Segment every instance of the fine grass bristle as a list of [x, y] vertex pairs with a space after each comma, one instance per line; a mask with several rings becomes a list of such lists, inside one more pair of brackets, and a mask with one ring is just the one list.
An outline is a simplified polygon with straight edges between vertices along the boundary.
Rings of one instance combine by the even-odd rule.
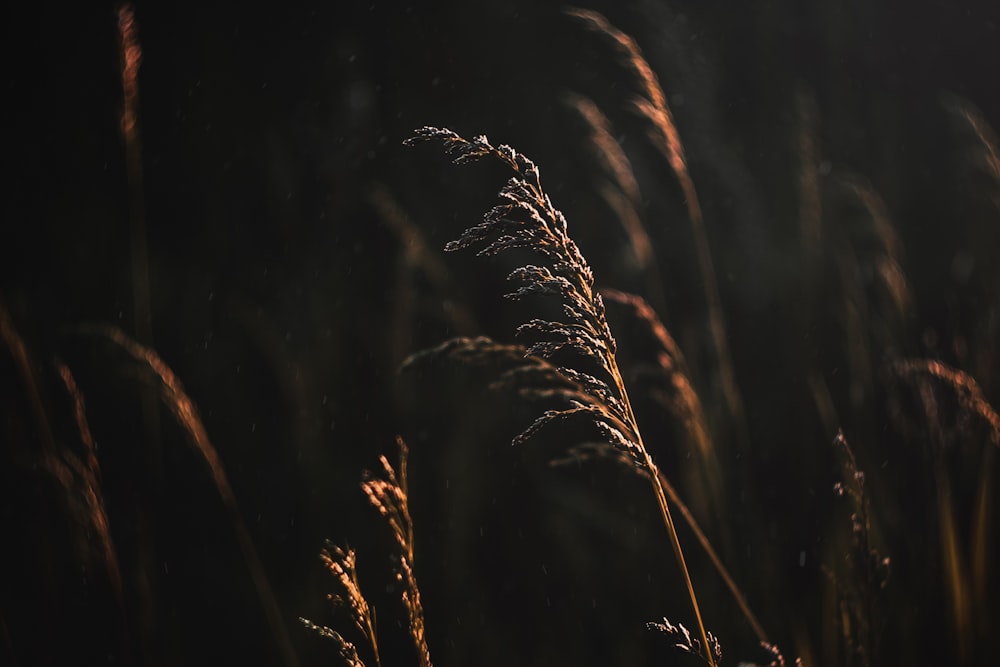
[[[338, 546], [328, 542], [320, 555], [321, 562], [338, 585], [339, 593], [329, 594], [327, 598], [335, 608], [344, 609], [352, 622], [354, 629], [366, 642], [371, 651], [376, 667], [381, 664], [373, 611], [361, 590], [356, 567], [356, 552], [352, 549], [343, 549]], [[364, 664], [358, 656], [356, 646], [334, 630], [316, 625], [305, 619], [300, 619], [307, 627], [316, 631], [322, 636], [337, 643], [342, 657], [346, 659], [349, 655], [353, 660], [350, 664]]]
[[703, 653], [699, 640], [693, 637], [688, 629], [682, 624], [673, 624], [664, 616], [661, 622], [647, 622], [647, 629], [658, 632], [671, 638], [674, 642], [673, 646], [682, 652], [700, 656], [705, 653], [713, 657], [717, 663], [722, 664], [722, 650], [720, 642], [711, 632], [707, 633], [708, 645]]
[[847, 497], [851, 510], [851, 548], [842, 562], [840, 568], [828, 567], [823, 568], [837, 590], [839, 599], [841, 633], [845, 655], [851, 656], [864, 666], [879, 664], [880, 656], [879, 648], [883, 629], [880, 598], [890, 576], [890, 558], [882, 555], [873, 542], [872, 512], [870, 496], [866, 488], [866, 476], [859, 467], [853, 450], [842, 432], [834, 438], [834, 444], [841, 456], [842, 464], [842, 480], [834, 486], [835, 495]]
[[[543, 190], [536, 164], [506, 144], [495, 147], [483, 135], [468, 141], [449, 129], [422, 127], [405, 144], [410, 145], [428, 141], [440, 142], [457, 165], [493, 156], [515, 172], [499, 193], [500, 203], [487, 213], [482, 222], [468, 229], [445, 247], [450, 251], [479, 247], [479, 256], [496, 255], [519, 247], [530, 250], [542, 258], [545, 265], [526, 265], [514, 270], [507, 278], [520, 286], [507, 296], [516, 300], [531, 296], [555, 296], [562, 307], [563, 321], [533, 319], [518, 327], [517, 334], [530, 340], [525, 354], [556, 361], [558, 373], [579, 387], [586, 400], [571, 400], [568, 408], [547, 410], [513, 441], [515, 445], [526, 441], [554, 421], [575, 418], [588, 419], [605, 441], [649, 475], [662, 517], [685, 582], [697, 624], [704, 656], [710, 665], [715, 665], [700, 609], [656, 465], [643, 442], [616, 357], [616, 344], [607, 322], [603, 300], [594, 287], [594, 273], [568, 232], [567, 221]], [[586, 371], [560, 362], [570, 358]]]
[[326, 626], [320, 626], [307, 619], [299, 617], [299, 620], [305, 628], [315, 633], [319, 636], [332, 642], [337, 646], [338, 651], [338, 655], [347, 667], [366, 667], [366, 663], [361, 658], [358, 653], [357, 648], [353, 643], [346, 639], [338, 632]]

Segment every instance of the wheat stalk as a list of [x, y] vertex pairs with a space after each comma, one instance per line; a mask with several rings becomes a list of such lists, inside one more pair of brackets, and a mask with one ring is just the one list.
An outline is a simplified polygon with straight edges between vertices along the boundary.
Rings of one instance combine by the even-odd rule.
[[512, 441], [520, 444], [554, 421], [578, 417], [587, 417], [606, 440], [648, 476], [687, 588], [707, 662], [715, 666], [695, 591], [656, 465], [643, 442], [616, 358], [616, 344], [607, 322], [603, 301], [594, 287], [594, 273], [568, 232], [566, 217], [554, 207], [541, 185], [538, 168], [531, 160], [507, 145], [493, 146], [484, 135], [468, 140], [448, 129], [422, 127], [404, 144], [413, 145], [430, 140], [442, 143], [456, 165], [491, 157], [500, 160], [515, 173], [499, 193], [500, 202], [480, 221], [445, 246], [448, 252], [479, 246], [479, 256], [491, 256], [516, 248], [529, 249], [545, 260], [545, 265], [528, 264], [515, 269], [508, 278], [520, 286], [507, 296], [513, 300], [536, 295], [559, 297], [564, 321], [533, 319], [517, 328], [517, 334], [532, 339], [526, 353], [556, 362], [569, 356], [594, 372], [557, 364], [559, 374], [577, 385], [587, 400], [571, 399], [568, 408], [547, 410]]

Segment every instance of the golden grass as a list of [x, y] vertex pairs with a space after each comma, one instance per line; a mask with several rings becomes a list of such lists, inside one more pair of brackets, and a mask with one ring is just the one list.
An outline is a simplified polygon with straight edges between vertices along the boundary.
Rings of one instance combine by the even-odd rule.
[[[408, 447], [400, 436], [396, 441], [399, 452], [398, 472], [384, 455], [379, 458], [382, 469], [380, 474], [364, 471], [361, 488], [370, 505], [374, 508], [390, 530], [399, 552], [393, 555], [395, 579], [402, 587], [400, 596], [408, 617], [408, 630], [420, 667], [432, 667], [426, 636], [423, 608], [419, 589], [413, 567], [415, 558], [413, 521], [409, 509], [407, 474]], [[352, 548], [346, 550], [329, 542], [321, 553], [321, 561], [337, 583], [338, 593], [327, 595], [335, 608], [345, 609], [352, 621], [354, 630], [366, 643], [377, 667], [381, 663], [374, 609], [370, 606], [362, 591], [357, 572], [357, 554]], [[308, 619], [300, 618], [305, 627], [334, 642], [342, 659], [353, 667], [363, 667], [364, 663], [355, 644], [330, 627], [318, 625]]]

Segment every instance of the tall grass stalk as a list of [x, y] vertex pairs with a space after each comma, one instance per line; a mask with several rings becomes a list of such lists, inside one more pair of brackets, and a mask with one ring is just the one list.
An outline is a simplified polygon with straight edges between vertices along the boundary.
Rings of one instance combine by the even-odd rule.
[[[138, 37], [138, 28], [132, 3], [124, 2], [117, 8], [117, 22], [120, 53], [120, 65], [123, 100], [120, 128], [124, 145], [129, 202], [129, 225], [133, 318], [136, 339], [143, 345], [152, 345], [152, 322], [147, 234], [146, 229], [141, 139], [139, 129], [139, 84], [138, 77], [142, 59], [142, 49]], [[144, 397], [143, 411], [147, 424], [147, 436], [157, 429], [157, 408], [155, 396], [148, 392]], [[147, 447], [156, 441], [152, 437], [147, 437]], [[158, 452], [151, 452], [150, 457], [158, 456]]]
[[616, 344], [607, 322], [603, 300], [594, 287], [593, 271], [570, 236], [564, 215], [554, 207], [541, 185], [537, 166], [508, 145], [492, 146], [484, 135], [468, 141], [449, 129], [422, 127], [405, 144], [412, 145], [427, 141], [440, 142], [457, 165], [487, 158], [498, 159], [515, 173], [499, 193], [500, 203], [487, 213], [481, 223], [472, 227], [445, 247], [449, 252], [480, 245], [479, 256], [496, 255], [515, 248], [529, 249], [542, 258], [546, 265], [528, 265], [515, 269], [507, 278], [521, 286], [506, 296], [515, 300], [534, 295], [559, 297], [564, 321], [533, 319], [518, 327], [517, 334], [533, 339], [526, 353], [558, 362], [574, 359], [578, 366], [558, 365], [558, 372], [577, 388], [567, 393], [569, 408], [547, 410], [513, 441], [516, 445], [525, 441], [553, 422], [574, 418], [588, 418], [607, 441], [648, 476], [673, 550], [679, 565], [697, 623], [701, 649], [708, 664], [714, 667], [715, 662], [693, 584], [658, 469], [642, 438], [616, 357]]
[[76, 334], [99, 337], [108, 340], [149, 371], [153, 389], [181, 427], [190, 443], [206, 465], [234, 528], [240, 548], [256, 590], [262, 608], [284, 664], [290, 667], [297, 667], [298, 660], [285, 626], [278, 603], [241, 512], [218, 452], [212, 443], [195, 405], [177, 376], [156, 352], [134, 340], [119, 328], [108, 325], [88, 325], [75, 328]]

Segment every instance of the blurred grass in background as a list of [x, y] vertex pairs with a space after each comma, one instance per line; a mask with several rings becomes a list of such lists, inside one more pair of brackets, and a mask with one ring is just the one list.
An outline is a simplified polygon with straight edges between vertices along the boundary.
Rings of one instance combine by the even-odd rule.
[[[850, 617], [825, 567], [845, 586], [861, 585], [848, 501], [833, 494], [843, 468], [833, 437], [843, 428], [871, 498], [871, 534], [892, 572], [878, 599], [879, 653], [870, 662], [988, 664], [998, 658], [992, 491], [997, 431], [985, 407], [1000, 401], [1000, 185], [995, 128], [999, 124], [997, 12], [989, 3], [659, 3], [591, 4], [637, 42], [664, 87], [699, 196], [745, 420], [727, 417], [684, 193], [632, 106], [637, 84], [605, 44], [556, 9], [530, 3], [440, 4], [433, 9], [371, 3], [224, 10], [176, 3], [137, 3], [138, 97], [148, 304], [134, 296], [134, 198], [122, 132], [123, 95], [116, 6], [13, 6], [5, 27], [6, 180], [0, 248], [2, 513], [6, 524], [0, 598], [0, 653], [19, 664], [122, 662], [144, 664], [281, 661], [281, 651], [213, 477], [166, 409], [152, 428], [143, 411], [147, 372], [112, 341], [78, 334], [81, 323], [111, 323], [142, 339], [134, 324], [141, 310], [150, 312], [148, 343], [183, 383], [221, 460], [301, 664], [336, 659], [296, 618], [323, 616], [326, 581], [316, 556], [325, 538], [351, 544], [378, 609], [384, 664], [406, 660], [385, 552], [388, 542], [357, 484], [401, 432], [410, 444], [410, 498], [429, 646], [439, 664], [651, 664], [677, 658], [644, 623], [685, 613], [684, 596], [645, 485], [607, 464], [549, 468], [570, 441], [513, 450], [508, 443], [535, 415], [508, 393], [488, 389], [492, 370], [436, 363], [397, 373], [404, 356], [454, 335], [488, 334], [507, 341], [521, 315], [501, 299], [508, 262], [437, 253], [486, 210], [506, 175], [488, 164], [460, 170], [400, 142], [425, 123], [488, 136], [530, 155], [595, 272], [598, 285], [645, 295], [676, 340], [705, 413], [720, 476], [712, 487], [690, 462], [698, 454], [649, 381], [644, 331], [625, 315], [611, 323], [632, 372], [637, 415], [659, 465], [675, 481], [773, 641], [808, 664], [859, 664], [841, 646]], [[602, 111], [633, 170], [640, 198], [632, 203], [650, 242], [657, 273], [638, 259], [604, 187], [610, 180], [575, 100], [583, 95]], [[766, 658], [714, 571], [681, 529], [708, 626], [722, 641], [728, 662]], [[93, 448], [83, 442], [62, 368], [69, 369], [83, 399]], [[104, 508], [119, 583], [103, 555], [98, 505]]]

